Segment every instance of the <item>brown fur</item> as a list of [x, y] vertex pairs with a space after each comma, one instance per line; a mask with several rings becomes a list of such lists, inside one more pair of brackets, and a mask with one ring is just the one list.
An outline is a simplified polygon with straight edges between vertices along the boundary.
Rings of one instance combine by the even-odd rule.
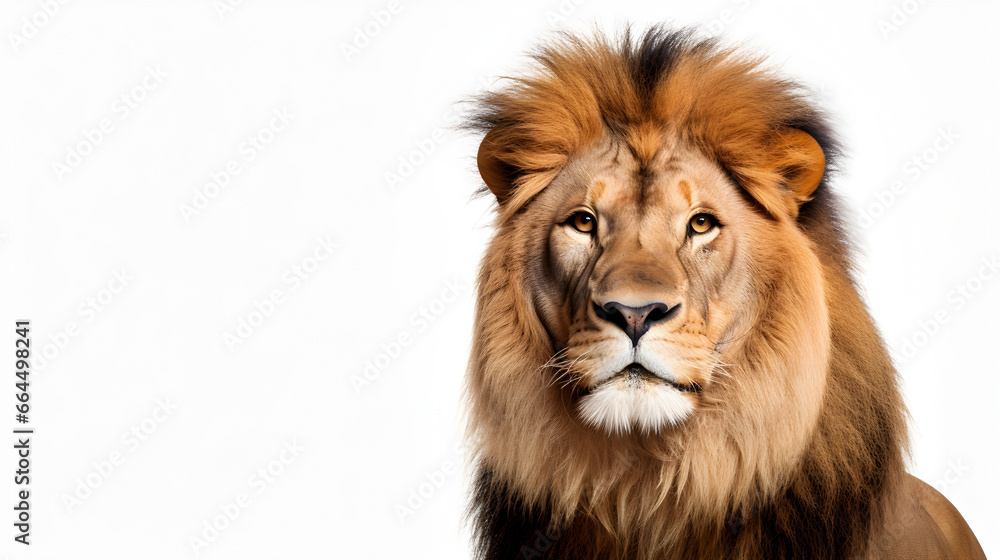
[[[929, 513], [903, 524], [892, 522], [917, 507], [903, 461], [906, 444], [904, 410], [893, 367], [852, 279], [850, 253], [837, 219], [837, 205], [826, 184], [838, 153], [824, 119], [798, 86], [767, 71], [759, 59], [682, 32], [653, 29], [640, 40], [566, 37], [537, 51], [535, 72], [483, 97], [471, 127], [487, 133], [478, 158], [485, 182], [500, 202], [495, 236], [482, 263], [468, 391], [470, 435], [480, 472], [473, 508], [480, 557], [619, 558], [894, 558], [899, 545], [948, 515]], [[698, 389], [684, 394], [695, 410], [684, 422], [655, 432], [607, 434], [584, 423], [574, 409], [603, 357], [601, 345], [615, 340], [614, 327], [593, 317], [591, 300], [624, 292], [680, 302], [680, 316], [644, 336], [691, 367], [675, 369], [677, 381]], [[718, 238], [700, 247], [668, 232], [687, 223], [686, 208], [699, 200], [713, 201], [729, 218]], [[599, 209], [600, 247], [589, 246], [559, 222], [578, 206]], [[904, 536], [887, 540], [890, 527]]]

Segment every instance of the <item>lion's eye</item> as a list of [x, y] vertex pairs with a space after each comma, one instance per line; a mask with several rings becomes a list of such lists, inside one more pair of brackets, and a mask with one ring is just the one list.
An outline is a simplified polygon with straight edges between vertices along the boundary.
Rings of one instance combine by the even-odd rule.
[[696, 215], [690, 220], [689, 225], [693, 233], [698, 234], [706, 233], [716, 226], [717, 224], [716, 220], [711, 215], [702, 213]]
[[595, 230], [596, 224], [596, 217], [589, 213], [581, 211], [572, 215], [568, 221], [575, 229], [583, 233], [591, 233]]

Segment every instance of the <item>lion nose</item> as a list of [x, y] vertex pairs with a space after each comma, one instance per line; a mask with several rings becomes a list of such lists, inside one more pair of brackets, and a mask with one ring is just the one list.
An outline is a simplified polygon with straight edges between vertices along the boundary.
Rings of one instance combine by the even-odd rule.
[[633, 307], [612, 301], [600, 306], [595, 303], [594, 308], [597, 315], [602, 319], [612, 322], [625, 331], [632, 342], [633, 346], [637, 346], [640, 338], [654, 325], [665, 320], [675, 312], [680, 306], [679, 304], [672, 307], [662, 302], [651, 303], [642, 307]]

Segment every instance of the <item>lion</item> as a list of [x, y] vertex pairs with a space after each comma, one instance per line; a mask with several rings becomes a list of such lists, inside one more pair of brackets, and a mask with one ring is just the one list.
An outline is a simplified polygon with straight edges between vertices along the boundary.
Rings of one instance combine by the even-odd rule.
[[637, 35], [624, 30], [619, 36], [563, 34], [534, 50], [532, 70], [479, 97], [466, 126], [483, 135], [476, 161], [485, 186], [496, 198], [495, 232], [479, 268], [473, 342], [467, 384], [468, 439], [476, 471], [470, 509], [477, 558], [624, 559], [930, 559], [985, 558], [966, 521], [940, 493], [906, 472], [906, 415], [894, 365], [857, 289], [850, 239], [830, 183], [842, 151], [825, 116], [804, 87], [766, 67], [764, 57], [699, 36], [697, 30], [657, 27]]

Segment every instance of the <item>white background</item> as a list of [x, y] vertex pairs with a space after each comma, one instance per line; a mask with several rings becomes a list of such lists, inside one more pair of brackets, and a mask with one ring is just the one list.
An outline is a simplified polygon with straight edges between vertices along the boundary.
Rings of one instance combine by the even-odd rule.
[[[611, 30], [630, 20], [640, 28], [655, 22], [698, 23], [769, 54], [776, 67], [816, 88], [851, 152], [835, 185], [852, 209], [866, 299], [898, 360], [912, 420], [913, 472], [942, 490], [974, 528], [988, 556], [1000, 557], [998, 462], [1000, 275], [980, 275], [981, 259], [1000, 257], [996, 171], [1000, 90], [996, 2], [867, 1], [815, 3], [750, 0], [477, 4], [403, 1], [389, 19], [385, 0], [354, 3], [249, 0], [220, 14], [221, 1], [74, 2], [44, 11], [50, 0], [0, 3], [0, 130], [2, 307], [0, 311], [5, 379], [1, 425], [14, 429], [13, 321], [31, 318], [36, 358], [32, 381], [31, 548], [13, 542], [13, 439], [0, 456], [3, 552], [14, 558], [195, 558], [192, 537], [205, 538], [202, 558], [468, 558], [468, 533], [460, 527], [467, 479], [463, 466], [459, 405], [472, 319], [472, 277], [490, 231], [490, 200], [469, 198], [480, 182], [473, 166], [477, 140], [454, 132], [460, 100], [524, 65], [523, 51], [555, 28], [590, 29], [596, 22]], [[410, 513], [400, 510], [429, 476], [437, 485]], [[223, 190], [207, 187], [232, 160], [241, 167]], [[276, 289], [283, 297], [260, 323], [253, 311]], [[322, 263], [309, 258], [327, 235], [338, 247]], [[258, 326], [238, 345], [225, 339], [251, 318]], [[392, 188], [385, 175], [399, 171], [401, 157], [417, 162]], [[355, 387], [368, 361], [384, 365], [367, 385]], [[216, 520], [242, 493], [247, 497], [233, 521]], [[251, 135], [270, 141], [250, 159], [244, 144]], [[57, 171], [75, 149], [86, 153], [76, 165]], [[932, 150], [940, 129], [957, 137]], [[104, 118], [111, 130], [87, 146]], [[916, 177], [913, 157], [933, 159]], [[272, 118], [275, 110], [289, 114], [287, 126]], [[204, 195], [194, 216], [181, 212]], [[294, 285], [295, 266], [310, 268]], [[952, 291], [968, 284], [969, 299]]]

